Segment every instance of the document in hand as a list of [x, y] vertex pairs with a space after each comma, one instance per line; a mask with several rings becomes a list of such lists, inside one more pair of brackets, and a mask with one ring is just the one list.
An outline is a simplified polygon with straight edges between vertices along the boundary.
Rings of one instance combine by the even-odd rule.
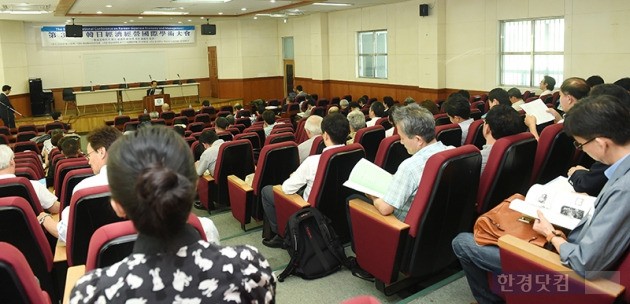
[[575, 228], [582, 218], [587, 217], [593, 208], [596, 198], [585, 194], [575, 192], [568, 183], [567, 177], [559, 177], [550, 182], [545, 185], [536, 184], [531, 187], [527, 193], [525, 201], [518, 199], [513, 200], [510, 204], [510, 208], [530, 217], [537, 218], [537, 210], [541, 210], [543, 214], [552, 224], [566, 228], [571, 230]]
[[349, 188], [371, 195], [381, 198], [384, 196], [393, 177], [390, 173], [364, 158], [362, 158], [353, 168], [348, 179], [343, 185]]
[[528, 115], [532, 115], [536, 117], [536, 124], [538, 125], [554, 120], [554, 116], [548, 112], [547, 113], [548, 108], [542, 101], [540, 98], [535, 100], [521, 105], [521, 109], [523, 109]]

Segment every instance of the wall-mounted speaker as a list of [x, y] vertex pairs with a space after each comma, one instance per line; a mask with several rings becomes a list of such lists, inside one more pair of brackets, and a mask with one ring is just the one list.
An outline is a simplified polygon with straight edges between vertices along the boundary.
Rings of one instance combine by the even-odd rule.
[[420, 4], [419, 7], [419, 15], [424, 17], [429, 15], [429, 5], [427, 4]]
[[71, 24], [73, 25], [65, 25], [65, 33], [66, 37], [81, 37], [83, 36], [82, 25], [77, 25]]
[[216, 25], [214, 24], [202, 24], [201, 27], [201, 35], [216, 35]]

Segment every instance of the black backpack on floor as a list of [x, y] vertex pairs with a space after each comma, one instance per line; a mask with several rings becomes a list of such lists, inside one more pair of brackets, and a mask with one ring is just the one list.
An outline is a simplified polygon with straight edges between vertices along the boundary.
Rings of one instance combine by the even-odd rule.
[[313, 279], [320, 278], [335, 272], [343, 266], [347, 259], [343, 248], [335, 232], [330, 224], [330, 220], [319, 212], [316, 208], [306, 208], [297, 212], [290, 217], [286, 227], [284, 244], [291, 258], [285, 270], [277, 278], [281, 282], [292, 273], [304, 279]]

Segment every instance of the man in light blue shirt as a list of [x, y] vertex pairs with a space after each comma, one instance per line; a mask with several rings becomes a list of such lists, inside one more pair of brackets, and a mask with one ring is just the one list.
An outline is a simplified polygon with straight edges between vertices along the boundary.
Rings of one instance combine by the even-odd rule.
[[398, 108], [392, 113], [401, 142], [411, 156], [400, 164], [386, 193], [383, 198], [374, 198], [373, 203], [382, 215], [388, 215], [393, 213], [395, 217], [401, 221], [404, 221], [418, 188], [426, 162], [432, 155], [445, 150], [453, 148], [452, 146], [447, 146], [435, 140], [435, 121], [433, 115], [426, 109], [414, 104], [410, 105]]

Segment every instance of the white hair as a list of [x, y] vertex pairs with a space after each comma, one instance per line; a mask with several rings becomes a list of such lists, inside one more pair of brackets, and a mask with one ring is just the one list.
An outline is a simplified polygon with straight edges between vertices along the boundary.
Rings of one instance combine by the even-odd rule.
[[362, 112], [358, 111], [351, 111], [347, 116], [348, 121], [351, 128], [355, 132], [360, 129], [366, 127], [366, 123], [365, 116]]
[[4, 144], [0, 145], [0, 170], [3, 170], [9, 167], [11, 161], [14, 157], [14, 153], [12, 149], [8, 146]]
[[339, 105], [342, 106], [348, 106], [349, 104], [348, 100], [344, 99], [341, 99]]
[[310, 115], [307, 119], [304, 126], [305, 130], [307, 130], [310, 134], [315, 135], [321, 135], [322, 133], [321, 127], [321, 123], [323, 119], [321, 116], [315, 115]]

